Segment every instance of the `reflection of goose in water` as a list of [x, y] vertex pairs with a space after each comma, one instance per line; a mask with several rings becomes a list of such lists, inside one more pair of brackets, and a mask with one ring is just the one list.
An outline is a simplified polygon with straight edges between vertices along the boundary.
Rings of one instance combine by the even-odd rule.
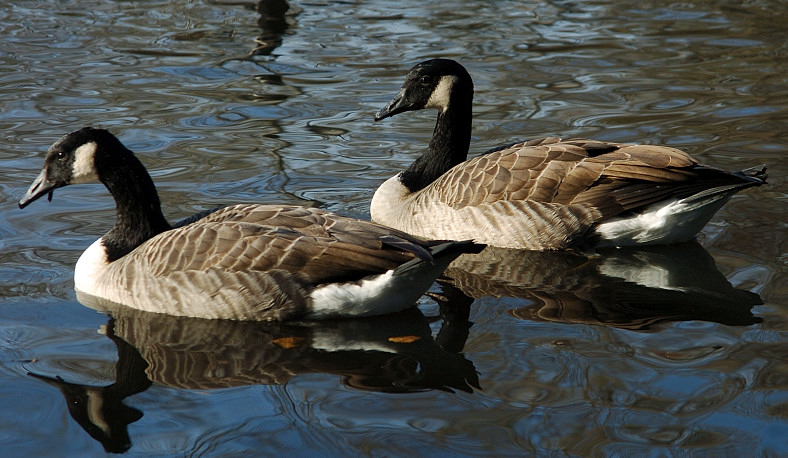
[[377, 318], [306, 323], [269, 323], [210, 320], [153, 314], [126, 308], [116, 308], [106, 328], [106, 335], [117, 345], [116, 381], [111, 385], [99, 387], [69, 383], [58, 377], [30, 374], [58, 387], [66, 399], [70, 415], [109, 452], [123, 452], [131, 446], [127, 425], [140, 419], [143, 413], [122, 403], [125, 398], [146, 390], [152, 383], [183, 389], [212, 389], [259, 384], [272, 385], [285, 383], [296, 375], [308, 373], [324, 373], [340, 375], [344, 385], [357, 389], [394, 393], [418, 392], [431, 389], [471, 391], [479, 386], [474, 365], [460, 353], [468, 334], [468, 303], [460, 306], [453, 303], [441, 306], [443, 324], [440, 333], [434, 338], [427, 320], [417, 309]]
[[286, 0], [260, 0], [256, 6], [247, 4], [246, 8], [250, 9], [255, 8], [259, 16], [257, 23], [262, 32], [255, 39], [255, 46], [248, 54], [238, 57], [230, 57], [223, 60], [219, 63], [223, 63], [234, 60], [249, 60], [256, 56], [268, 56], [272, 54], [275, 49], [282, 45], [284, 35], [289, 27], [288, 19], [294, 17], [302, 11], [298, 8], [292, 9]]
[[761, 322], [759, 317], [753, 316], [750, 308], [763, 303], [757, 294], [734, 288], [718, 270], [711, 255], [697, 242], [671, 246], [659, 246], [630, 249], [599, 250], [597, 254], [590, 256], [569, 252], [535, 252], [488, 247], [479, 254], [461, 256], [444, 272], [450, 283], [469, 296], [518, 297], [532, 300], [536, 303], [510, 311], [514, 317], [532, 320], [605, 325], [641, 331], [661, 322], [698, 320], [745, 326]]
[[[259, 14], [258, 24], [262, 32], [255, 41], [257, 45], [252, 52], [253, 55], [270, 55], [272, 51], [282, 44], [282, 37], [285, 33], [288, 27], [287, 17], [286, 13], [290, 9], [287, 0], [260, 0], [256, 7]], [[291, 12], [291, 16], [298, 13]]]

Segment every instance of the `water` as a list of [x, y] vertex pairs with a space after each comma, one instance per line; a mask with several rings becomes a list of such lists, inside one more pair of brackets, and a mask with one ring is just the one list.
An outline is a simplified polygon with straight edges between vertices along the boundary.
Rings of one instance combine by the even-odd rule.
[[[277, 1], [62, 2], [30, 0], [0, 7], [0, 130], [3, 134], [0, 179], [0, 289], [0, 446], [6, 456], [96, 455], [128, 449], [128, 455], [412, 455], [683, 455], [772, 456], [788, 454], [788, 292], [786, 269], [786, 167], [783, 157], [788, 138], [787, 6], [779, 1], [665, 3], [637, 2], [354, 2], [293, 1], [285, 14]], [[767, 162], [771, 184], [736, 195], [705, 228], [696, 245], [603, 253], [590, 259], [564, 254], [487, 253], [456, 265], [450, 273], [462, 290], [436, 285], [416, 310], [395, 317], [314, 325], [225, 323], [116, 312], [113, 320], [80, 304], [73, 293], [72, 268], [82, 250], [109, 228], [113, 203], [100, 184], [58, 189], [52, 203], [38, 202], [22, 211], [15, 204], [41, 167], [43, 152], [60, 135], [87, 124], [109, 128], [139, 155], [156, 179], [168, 218], [175, 220], [218, 204], [245, 201], [310, 204], [366, 219], [374, 187], [412, 161], [427, 144], [435, 114], [417, 113], [374, 123], [371, 116], [395, 94], [408, 68], [437, 55], [458, 59], [476, 81], [473, 151], [520, 139], [556, 135], [666, 144], [686, 150], [708, 164], [735, 170]]]

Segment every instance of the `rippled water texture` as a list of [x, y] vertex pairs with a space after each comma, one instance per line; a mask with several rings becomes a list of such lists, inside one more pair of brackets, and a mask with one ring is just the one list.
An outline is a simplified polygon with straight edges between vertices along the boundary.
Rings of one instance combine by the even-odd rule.
[[[0, 404], [0, 448], [4, 456], [93, 455], [125, 450], [132, 455], [433, 455], [630, 455], [775, 456], [788, 454], [788, 288], [786, 270], [786, 147], [788, 143], [788, 8], [784, 1], [700, 1], [669, 4], [655, 1], [424, 2], [222, 1], [22, 1], [0, 5], [0, 202]], [[476, 79], [473, 152], [520, 139], [555, 135], [665, 144], [684, 149], [708, 164], [732, 170], [768, 163], [771, 184], [736, 195], [705, 228], [696, 244], [585, 256], [491, 251], [460, 260], [448, 272], [458, 288], [438, 285], [409, 313], [383, 319], [295, 325], [210, 322], [117, 312], [111, 319], [78, 303], [73, 290], [73, 266], [80, 253], [112, 224], [113, 203], [100, 184], [69, 187], [21, 211], [15, 204], [41, 167], [44, 150], [60, 135], [87, 124], [109, 128], [140, 156], [155, 178], [171, 221], [218, 204], [246, 201], [312, 204], [365, 219], [375, 186], [411, 162], [427, 144], [436, 115], [424, 111], [375, 123], [372, 115], [394, 95], [411, 65], [438, 55], [458, 59]]]

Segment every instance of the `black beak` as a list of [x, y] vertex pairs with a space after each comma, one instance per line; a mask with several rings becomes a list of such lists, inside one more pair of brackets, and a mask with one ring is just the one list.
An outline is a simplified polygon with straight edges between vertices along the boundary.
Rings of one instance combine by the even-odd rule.
[[60, 187], [55, 183], [48, 180], [46, 169], [43, 169], [23, 197], [19, 202], [19, 207], [22, 209], [45, 194], [49, 194], [49, 200], [51, 201], [54, 189]]
[[409, 101], [406, 96], [406, 91], [403, 87], [396, 96], [381, 110], [375, 115], [375, 121], [379, 121], [388, 117], [390, 117], [400, 113], [417, 109], [415, 104]]

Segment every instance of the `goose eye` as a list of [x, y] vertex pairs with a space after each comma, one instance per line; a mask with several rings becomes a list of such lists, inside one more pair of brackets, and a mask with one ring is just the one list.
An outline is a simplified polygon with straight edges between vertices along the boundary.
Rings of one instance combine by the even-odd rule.
[[59, 151], [56, 156], [58, 160], [65, 160], [67, 155], [66, 152], [62, 151]]
[[425, 86], [430, 85], [432, 80], [430, 76], [428, 75], [424, 75], [420, 77], [419, 82], [420, 84]]

